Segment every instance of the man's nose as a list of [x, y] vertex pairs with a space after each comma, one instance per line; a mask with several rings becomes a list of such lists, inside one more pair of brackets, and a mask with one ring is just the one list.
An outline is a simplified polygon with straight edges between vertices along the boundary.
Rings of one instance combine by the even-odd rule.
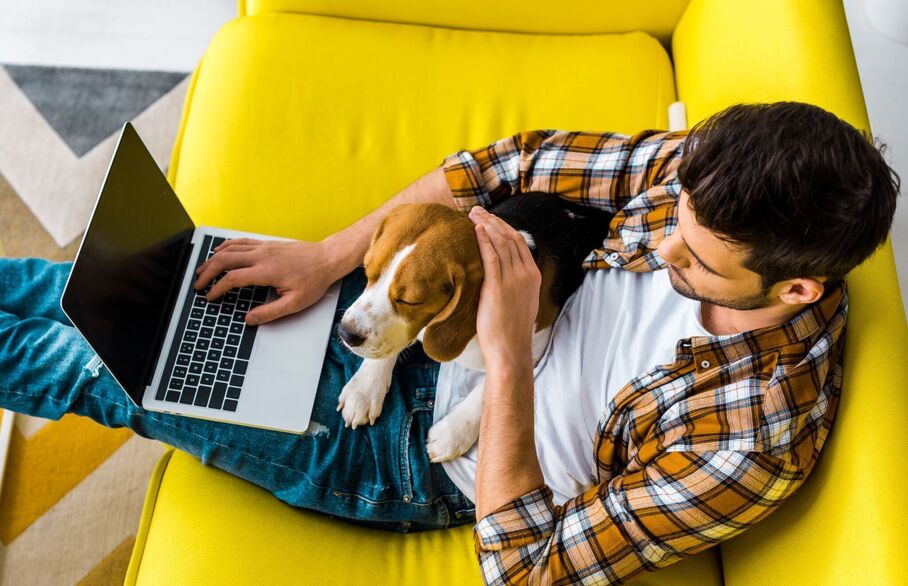
[[657, 248], [658, 255], [666, 262], [676, 266], [685, 267], [684, 258], [682, 253], [683, 245], [679, 236], [673, 233], [661, 241]]
[[356, 347], [360, 345], [365, 341], [365, 337], [358, 334], [349, 329], [341, 322], [337, 327], [337, 333], [349, 346]]

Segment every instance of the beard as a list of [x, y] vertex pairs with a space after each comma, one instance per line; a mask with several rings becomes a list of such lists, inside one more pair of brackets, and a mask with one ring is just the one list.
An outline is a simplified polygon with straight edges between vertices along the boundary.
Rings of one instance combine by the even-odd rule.
[[719, 299], [707, 297], [697, 294], [683, 276], [678, 272], [671, 265], [667, 265], [670, 283], [672, 287], [676, 292], [685, 297], [697, 301], [710, 303], [719, 306], [739, 310], [753, 310], [767, 307], [773, 304], [772, 299], [768, 296], [769, 288], [765, 288], [759, 293], [748, 297], [733, 299]]

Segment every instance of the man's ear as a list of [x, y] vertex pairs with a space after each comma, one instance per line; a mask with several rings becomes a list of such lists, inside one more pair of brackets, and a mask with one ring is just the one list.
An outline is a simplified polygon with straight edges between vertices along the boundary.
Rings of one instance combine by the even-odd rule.
[[451, 299], [436, 317], [432, 319], [426, 327], [423, 337], [423, 349], [429, 357], [438, 362], [444, 362], [452, 360], [461, 354], [468, 343], [476, 335], [476, 323], [479, 294], [483, 277], [481, 264], [465, 268], [460, 265], [452, 265], [451, 273], [454, 290]]

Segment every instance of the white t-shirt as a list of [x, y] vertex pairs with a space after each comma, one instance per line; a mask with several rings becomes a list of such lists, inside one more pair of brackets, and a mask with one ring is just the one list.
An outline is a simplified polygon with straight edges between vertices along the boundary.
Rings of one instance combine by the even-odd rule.
[[[655, 366], [672, 363], [677, 341], [684, 337], [712, 335], [701, 325], [700, 302], [681, 296], [671, 286], [667, 270], [640, 273], [617, 269], [587, 271], [582, 284], [568, 300], [557, 318], [547, 351], [534, 369], [536, 448], [545, 482], [553, 491], [555, 504], [562, 504], [595, 484], [594, 444], [597, 427], [608, 403], [630, 380]], [[453, 362], [445, 362], [439, 368], [433, 418], [436, 423], [482, 379], [484, 373], [464, 368]], [[443, 463], [445, 471], [462, 492], [475, 503], [475, 483], [478, 448], [477, 443], [465, 455]]]

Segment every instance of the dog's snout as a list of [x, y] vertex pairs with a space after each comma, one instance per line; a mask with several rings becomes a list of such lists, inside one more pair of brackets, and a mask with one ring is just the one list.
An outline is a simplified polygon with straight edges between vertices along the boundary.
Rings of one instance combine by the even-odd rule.
[[350, 330], [343, 325], [343, 323], [339, 323], [337, 327], [338, 334], [350, 347], [356, 347], [360, 345], [365, 341], [365, 337], [358, 334]]

